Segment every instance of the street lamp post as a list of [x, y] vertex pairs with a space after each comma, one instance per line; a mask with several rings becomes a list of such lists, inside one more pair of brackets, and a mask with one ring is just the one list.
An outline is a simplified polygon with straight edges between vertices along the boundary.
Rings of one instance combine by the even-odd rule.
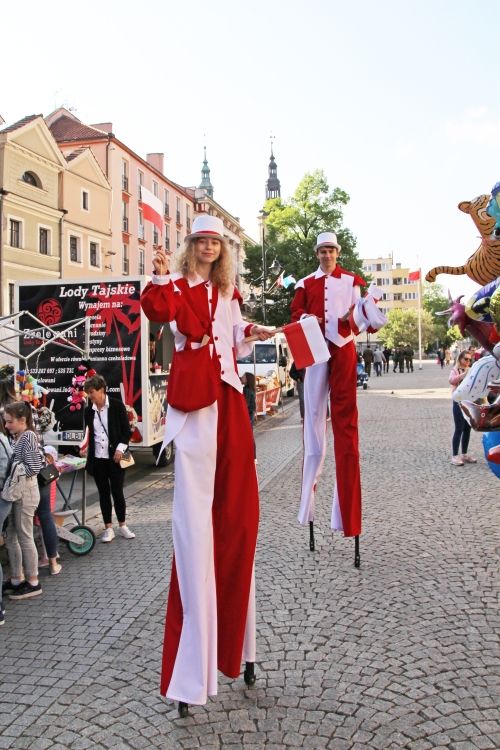
[[267, 321], [266, 308], [266, 301], [265, 297], [266, 293], [266, 281], [267, 273], [266, 260], [267, 252], [265, 246], [265, 218], [270, 214], [262, 209], [260, 212], [261, 226], [262, 254], [262, 313], [263, 323], [265, 326]]

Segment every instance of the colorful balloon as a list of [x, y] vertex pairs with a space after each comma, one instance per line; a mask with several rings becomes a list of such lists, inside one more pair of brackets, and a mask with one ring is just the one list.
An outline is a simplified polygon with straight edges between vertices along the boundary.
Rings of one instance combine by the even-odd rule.
[[500, 432], [487, 432], [483, 434], [482, 442], [483, 440], [483, 447], [486, 459], [489, 467], [496, 477], [500, 478], [500, 464], [495, 460], [491, 460], [492, 457], [496, 459], [499, 452], [495, 449], [500, 448]]

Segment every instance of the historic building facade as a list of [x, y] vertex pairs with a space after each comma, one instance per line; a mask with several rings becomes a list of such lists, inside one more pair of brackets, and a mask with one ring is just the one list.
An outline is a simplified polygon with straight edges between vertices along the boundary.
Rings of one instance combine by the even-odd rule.
[[[173, 252], [182, 247], [186, 234], [190, 234], [195, 202], [189, 192], [163, 175], [164, 163], [164, 153], [150, 153], [144, 159], [116, 137], [111, 122], [87, 126], [66, 109], [61, 108], [49, 115], [46, 121], [63, 154], [69, 154], [82, 147], [90, 147], [111, 186], [113, 198], [111, 212], [112, 256], [113, 275], [118, 276], [149, 274], [151, 270], [154, 246], [160, 244]], [[141, 188], [145, 188], [161, 201], [163, 208], [163, 225], [161, 233], [148, 221], [144, 221], [141, 197]]]
[[[2, 315], [14, 311], [15, 282], [20, 281], [45, 281], [59, 278], [64, 275], [101, 275], [106, 272], [101, 260], [110, 248], [110, 234], [109, 213], [111, 202], [110, 186], [88, 148], [67, 162], [41, 115], [32, 115], [0, 131], [0, 296]], [[71, 261], [71, 237], [78, 238], [79, 262], [74, 265]], [[97, 265], [91, 263], [95, 258]]]

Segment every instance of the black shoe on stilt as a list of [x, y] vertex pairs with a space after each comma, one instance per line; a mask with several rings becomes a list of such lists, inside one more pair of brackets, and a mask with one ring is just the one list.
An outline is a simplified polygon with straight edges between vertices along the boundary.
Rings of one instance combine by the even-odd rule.
[[357, 568], [361, 567], [360, 566], [360, 556], [359, 541], [359, 537], [358, 535], [354, 537], [355, 541], [355, 553], [354, 566]]
[[189, 712], [189, 706], [187, 703], [179, 701], [178, 706], [178, 713], [180, 718], [185, 718], [188, 716]]
[[256, 681], [255, 670], [255, 666], [254, 662], [246, 662], [246, 664], [243, 677], [246, 685], [250, 687], [254, 685]]
[[309, 545], [310, 551], [315, 551], [314, 527], [314, 525], [313, 521], [309, 521]]

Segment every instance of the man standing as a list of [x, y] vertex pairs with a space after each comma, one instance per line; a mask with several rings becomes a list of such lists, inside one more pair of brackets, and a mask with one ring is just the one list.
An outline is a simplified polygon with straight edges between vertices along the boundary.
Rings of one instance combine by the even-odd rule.
[[386, 361], [383, 352], [378, 346], [373, 354], [374, 365], [377, 378], [382, 375], [382, 368]]
[[388, 374], [389, 372], [389, 367], [390, 359], [392, 352], [391, 348], [386, 347], [383, 351], [383, 353], [385, 358], [385, 362], [383, 366], [383, 372]]
[[341, 249], [334, 232], [324, 232], [318, 235], [315, 252], [320, 264], [315, 272], [297, 282], [291, 306], [292, 321], [311, 314], [317, 317], [330, 352], [329, 362], [314, 365], [306, 369], [304, 385], [305, 416], [304, 421], [304, 458], [299, 523], [306, 524], [314, 521], [315, 488], [323, 466], [326, 447], [326, 427], [327, 405], [329, 394], [337, 479], [334, 492], [331, 523], [332, 530], [343, 530], [345, 536], [358, 536], [361, 530], [361, 492], [358, 441], [358, 417], [356, 401], [356, 352], [353, 340], [353, 329], [357, 332], [355, 319], [356, 307], [360, 301], [360, 287], [366, 283], [361, 278], [337, 265], [337, 261]]
[[374, 358], [373, 352], [369, 344], [368, 344], [362, 355], [365, 366], [366, 373], [370, 378], [371, 374], [371, 368]]

